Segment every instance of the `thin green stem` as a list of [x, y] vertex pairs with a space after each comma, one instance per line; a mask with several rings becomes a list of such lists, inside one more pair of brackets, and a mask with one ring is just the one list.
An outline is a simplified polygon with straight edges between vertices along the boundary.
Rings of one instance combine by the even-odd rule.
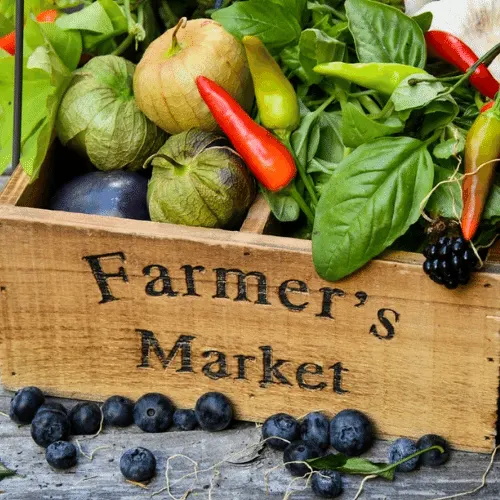
[[[298, 158], [295, 154], [293, 147], [291, 143], [291, 131], [286, 131], [278, 136], [289, 150], [293, 157], [296, 164], [297, 170], [302, 181], [311, 198], [313, 206], [316, 206], [318, 202], [318, 198], [315, 189], [314, 185], [311, 178], [307, 173], [306, 166], [301, 163]], [[276, 133], [279, 131], [275, 131]]]
[[111, 52], [111, 55], [119, 56], [123, 54], [128, 48], [131, 45], [135, 38], [135, 35], [131, 34], [129, 34], [120, 44], [115, 50]]
[[438, 139], [441, 136], [443, 129], [440, 128], [435, 131], [433, 135], [426, 140], [424, 142], [426, 146], [428, 146]]
[[362, 95], [357, 98], [362, 106], [371, 114], [376, 114], [381, 112], [380, 108], [370, 96], [366, 95]]
[[172, 10], [167, 0], [161, 0], [159, 8], [160, 15], [167, 28], [170, 28], [174, 26], [178, 23], [179, 19]]
[[298, 204], [303, 213], [305, 214], [309, 221], [309, 222], [314, 223], [314, 215], [310, 208], [302, 196], [297, 189], [294, 181], [288, 186], [288, 192], [290, 195]]
[[444, 453], [444, 449], [440, 446], [436, 445], [430, 447], [423, 450], [420, 450], [390, 465], [376, 472], [378, 476], [381, 473], [388, 472], [396, 468], [397, 466], [425, 453], [435, 449], [441, 452], [439, 453]]
[[374, 90], [368, 90], [364, 91], [361, 91], [352, 93], [348, 93], [348, 96], [351, 97], [356, 98], [362, 96], [373, 96], [377, 94], [378, 93]]
[[381, 111], [378, 113], [370, 115], [369, 116], [371, 119], [376, 120], [383, 118], [384, 118], [388, 115], [393, 112], [394, 108], [394, 103], [390, 100], [389, 100]]

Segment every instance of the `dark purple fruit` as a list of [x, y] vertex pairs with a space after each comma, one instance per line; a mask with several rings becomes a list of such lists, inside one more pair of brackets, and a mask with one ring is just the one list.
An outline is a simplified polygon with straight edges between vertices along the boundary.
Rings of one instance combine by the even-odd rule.
[[57, 191], [50, 202], [49, 208], [54, 210], [143, 220], [150, 220], [147, 202], [147, 191], [148, 179], [137, 173], [117, 170], [106, 172], [93, 172], [74, 178]]

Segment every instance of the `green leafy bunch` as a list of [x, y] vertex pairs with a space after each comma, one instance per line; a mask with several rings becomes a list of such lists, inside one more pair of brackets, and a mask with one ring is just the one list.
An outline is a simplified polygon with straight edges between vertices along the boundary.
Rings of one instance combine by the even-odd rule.
[[[427, 61], [424, 34], [430, 27], [432, 15], [427, 13], [413, 18], [405, 14], [403, 2], [398, 0], [269, 0], [244, 0], [212, 13], [212, 17], [238, 38], [248, 35], [260, 37], [295, 87], [301, 106], [301, 123], [290, 139], [297, 162], [306, 170], [316, 192], [317, 204], [299, 179], [296, 186], [315, 214], [314, 225], [305, 220], [295, 199], [285, 192], [273, 193], [262, 190], [276, 218], [287, 223], [291, 236], [312, 238], [314, 263], [321, 277], [334, 281], [349, 275], [388, 248], [420, 251], [425, 243], [425, 230], [430, 219], [460, 217], [462, 160], [466, 134], [479, 112], [478, 97], [470, 86], [444, 64]], [[382, 71], [380, 80], [389, 79], [380, 65], [400, 64], [414, 67], [420, 72], [405, 79], [390, 94], [354, 83], [346, 78], [325, 76], [316, 71], [318, 65], [333, 62], [373, 64], [374, 71]], [[494, 233], [500, 220], [500, 183], [498, 177], [486, 208], [478, 241], [483, 241]]]

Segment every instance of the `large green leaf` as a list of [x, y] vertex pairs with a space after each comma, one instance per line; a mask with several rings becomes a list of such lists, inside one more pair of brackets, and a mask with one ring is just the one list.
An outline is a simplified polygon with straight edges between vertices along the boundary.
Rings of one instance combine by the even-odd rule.
[[411, 225], [417, 221], [420, 215], [420, 204], [432, 187], [434, 171], [432, 160], [425, 143], [413, 138], [401, 137], [397, 138], [382, 138], [361, 146], [344, 159], [334, 172], [324, 189], [317, 208], [312, 240], [313, 244], [313, 259], [317, 272], [322, 278], [333, 281], [338, 280], [354, 272], [380, 253], [406, 232]]
[[237, 2], [226, 8], [215, 11], [212, 15], [213, 19], [223, 25], [225, 29], [239, 39], [247, 35], [257, 36], [271, 50], [278, 50], [297, 41], [301, 33], [301, 27], [292, 10], [287, 10], [281, 5], [274, 3], [257, 0], [250, 0], [243, 2]]
[[426, 60], [426, 47], [423, 33], [417, 22], [397, 9], [371, 0], [346, 0], [345, 6], [349, 24], [349, 28], [354, 38], [356, 49], [360, 62], [374, 62], [397, 63], [424, 68]]

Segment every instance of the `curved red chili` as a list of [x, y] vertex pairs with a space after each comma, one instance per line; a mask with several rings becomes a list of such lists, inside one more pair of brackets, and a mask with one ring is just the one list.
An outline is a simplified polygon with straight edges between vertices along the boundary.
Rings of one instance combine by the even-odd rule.
[[462, 186], [463, 208], [461, 222], [463, 234], [466, 240], [472, 240], [479, 226], [485, 205], [494, 180], [496, 165], [500, 157], [500, 96], [491, 107], [491, 108], [477, 117], [467, 135], [465, 147], [465, 173], [470, 175], [464, 176]]
[[216, 83], [205, 77], [199, 76], [196, 80], [197, 86], [201, 96], [219, 125], [229, 139], [235, 149], [241, 156], [250, 170], [261, 184], [270, 191], [279, 191], [288, 185], [293, 179], [297, 172], [295, 163], [291, 154], [285, 146], [265, 128], [257, 124], [225, 90]]
[[[451, 64], [465, 73], [478, 59], [478, 57], [471, 48], [458, 38], [451, 34], [443, 31], [432, 30], [425, 33], [425, 38], [427, 46], [428, 52], [432, 55], [441, 59]], [[470, 77], [469, 81], [476, 89], [484, 95], [493, 99], [500, 89], [499, 83], [493, 76], [485, 64], [481, 64]]]

